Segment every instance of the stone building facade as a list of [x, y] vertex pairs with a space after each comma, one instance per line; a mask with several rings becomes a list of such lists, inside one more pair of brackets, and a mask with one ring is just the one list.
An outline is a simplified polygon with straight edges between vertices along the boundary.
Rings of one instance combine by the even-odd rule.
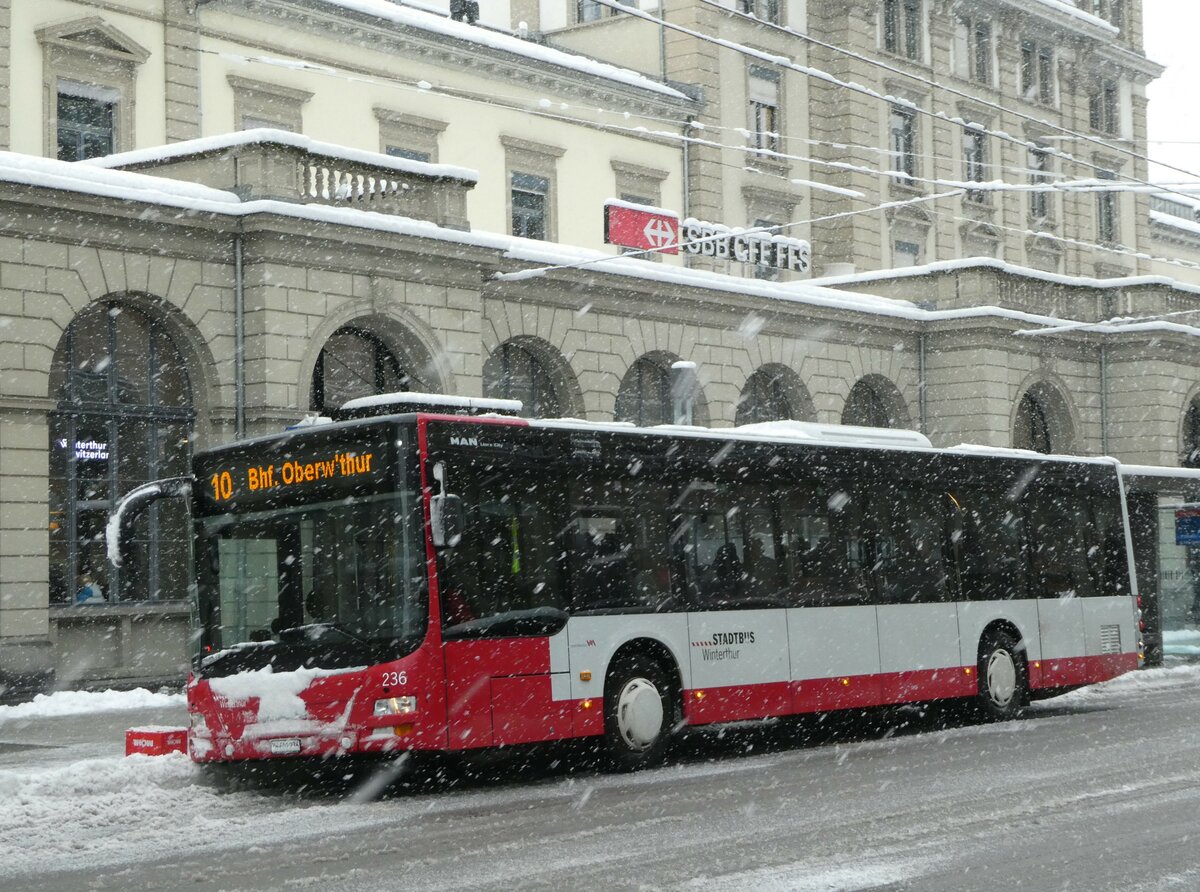
[[[314, 407], [318, 388], [338, 400], [391, 385], [367, 374], [347, 380], [330, 371], [372, 352], [373, 369], [394, 369], [401, 385], [448, 393], [523, 397], [561, 414], [600, 420], [665, 421], [654, 385], [677, 359], [699, 363], [698, 422], [719, 426], [781, 415], [825, 422], [862, 422], [920, 428], [939, 444], [1035, 445], [1159, 464], [1175, 464], [1187, 447], [1189, 407], [1200, 404], [1193, 356], [1197, 330], [1178, 325], [1060, 327], [1060, 319], [1096, 322], [1135, 299], [1167, 312], [1194, 299], [1193, 291], [1152, 281], [1122, 284], [1052, 280], [1041, 272], [975, 264], [830, 288], [757, 281], [618, 258], [481, 232], [318, 200], [308, 203], [255, 199], [276, 190], [269, 177], [295, 167], [295, 146], [242, 140], [219, 151], [181, 152], [148, 174], [4, 155], [3, 249], [0, 253], [0, 661], [9, 679], [53, 671], [61, 685], [146, 682], [179, 676], [187, 655], [187, 528], [183, 517], [155, 517], [141, 534], [142, 553], [129, 571], [106, 567], [97, 533], [112, 496], [149, 477], [185, 472], [189, 453], [233, 438], [277, 431]], [[105, 603], [74, 603], [89, 571], [100, 579]], [[420, 170], [430, 187], [466, 191], [473, 183]], [[235, 165], [243, 174], [241, 194], [217, 188]], [[894, 296], [924, 294], [923, 307]], [[503, 277], [532, 267], [542, 275]]]
[[[134, 684], [179, 678], [188, 656], [187, 519], [163, 509], [138, 531], [136, 560], [124, 571], [109, 566], [98, 534], [117, 496], [142, 480], [184, 473], [195, 450], [278, 429], [354, 396], [397, 389], [521, 398], [530, 413], [652, 424], [670, 420], [669, 367], [679, 359], [698, 363], [697, 423], [719, 426], [778, 418], [918, 428], [940, 446], [964, 442], [1116, 456], [1128, 461], [1175, 466], [1200, 446], [1200, 388], [1189, 316], [1198, 290], [1134, 265], [1113, 267], [1086, 232], [1097, 193], [1057, 195], [1052, 264], [1004, 227], [1025, 227], [1027, 193], [998, 192], [964, 231], [965, 196], [925, 221], [923, 266], [895, 270], [894, 239], [911, 217], [875, 210], [787, 231], [814, 241], [819, 282], [772, 280], [753, 267], [694, 268], [622, 257], [602, 240], [600, 208], [607, 197], [630, 197], [737, 226], [803, 220], [926, 194], [879, 168], [887, 104], [789, 71], [772, 79], [769, 63], [682, 33], [675, 36], [617, 16], [565, 21], [559, 42], [614, 32], [636, 68], [665, 46], [667, 85], [547, 52], [535, 31], [520, 52], [511, 35], [466, 37], [461, 22], [415, 28], [359, 18], [320, 0], [69, 0], [14, 6], [0, 0], [0, 132], [16, 152], [0, 155], [0, 680], [0, 684]], [[855, 80], [886, 87], [881, 63], [937, 79], [965, 4], [900, 2], [933, 22], [921, 38], [933, 61], [897, 61], [886, 47], [888, 3], [688, 3], [669, 7], [670, 20]], [[1138, 4], [1125, 3], [1124, 43], [1089, 38], [1108, 32], [1090, 16], [1055, 19], [1073, 56], [1128, 77], [1128, 131], [1143, 144], [1136, 85], [1155, 71], [1139, 54]], [[994, 15], [998, 85], [972, 102], [1011, 103], [1013, 47], [1000, 51], [999, 36], [1032, 32], [1055, 5], [979, 2], [968, 6]], [[950, 132], [964, 125], [939, 119], [927, 132], [928, 178], [962, 179]], [[108, 136], [113, 153], [87, 161], [51, 161], [63, 132], [77, 143]], [[818, 45], [762, 22], [776, 15], [785, 27], [852, 43], [856, 55], [818, 60]], [[1150, 216], [1155, 242], [1195, 250], [1189, 227]], [[528, 216], [513, 194], [540, 188], [546, 202], [540, 230], [515, 230]], [[1143, 238], [1139, 197], [1121, 194], [1121, 240]], [[763, 139], [772, 101], [780, 139], [801, 140], [801, 152], [743, 142]], [[492, 84], [513, 102], [482, 111], [470, 96]], [[969, 261], [971, 239], [995, 231], [995, 257]], [[999, 165], [1021, 167], [1007, 140], [989, 135]], [[1054, 51], [1051, 69], [1067, 83], [1067, 53]], [[630, 118], [614, 129], [603, 115], [620, 106]], [[261, 24], [278, 13], [284, 25], [265, 38]], [[417, 79], [435, 68], [446, 80], [426, 87]], [[946, 98], [930, 87], [930, 110]]]
[[[611, 10], [587, 16], [588, 0], [537, 5], [548, 41], [629, 65], [665, 52], [664, 68], [674, 79], [699, 85], [704, 98], [688, 159], [690, 213], [740, 226], [782, 220], [813, 243], [816, 276], [884, 269], [969, 257], [991, 257], [1028, 267], [1086, 278], [1145, 274], [1153, 269], [1151, 236], [1147, 184], [1145, 86], [1163, 70], [1142, 51], [1142, 3], [987, 0], [676, 0], [665, 5], [666, 26], [655, 25], [661, 4], [643, 3], [653, 21]], [[1176, 277], [1200, 281], [1190, 267], [1175, 267]], [[1046, 184], [1072, 185], [1052, 191], [1035, 191]], [[531, 14], [525, 3], [513, 15]]]

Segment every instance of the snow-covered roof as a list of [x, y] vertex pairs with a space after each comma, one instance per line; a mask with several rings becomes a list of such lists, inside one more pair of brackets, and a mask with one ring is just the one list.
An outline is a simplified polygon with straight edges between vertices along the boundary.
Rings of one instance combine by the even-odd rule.
[[430, 177], [450, 178], [477, 183], [479, 177], [478, 170], [452, 165], [427, 163], [315, 140], [298, 133], [268, 128], [257, 128], [194, 139], [95, 158], [76, 163], [88, 166], [110, 169], [161, 163], [192, 156], [216, 152], [247, 145], [282, 145], [375, 168]]
[[648, 91], [677, 100], [692, 101], [687, 95], [637, 72], [559, 49], [553, 48], [484, 27], [454, 20], [417, 8], [401, 6], [385, 0], [320, 0], [322, 5], [339, 8], [406, 28], [417, 29], [529, 58], [541, 62]]
[[1074, 20], [1077, 24], [1094, 28], [1114, 36], [1118, 35], [1121, 31], [1118, 27], [1099, 17], [1082, 9], [1069, 0], [1009, 0], [1015, 5], [1028, 11], [1035, 12], [1039, 6], [1042, 12], [1064, 18]]
[[1151, 210], [1148, 215], [1151, 222], [1183, 231], [1195, 236], [1200, 236], [1200, 222], [1192, 221], [1163, 211]]
[[835, 288], [843, 285], [862, 284], [972, 269], [992, 269], [1019, 276], [1067, 286], [1110, 289], [1144, 285], [1160, 285], [1183, 291], [1200, 294], [1200, 286], [1194, 286], [1160, 275], [1150, 275], [1104, 278], [1069, 276], [1014, 264], [991, 257], [971, 257], [912, 266], [878, 270], [810, 279], [806, 284]]
[[[951, 269], [988, 266], [1018, 274], [1077, 286], [1108, 287], [1137, 284], [1156, 284], [1191, 293], [1200, 293], [1200, 289], [1158, 275], [1111, 280], [1071, 278], [1013, 266], [990, 258], [948, 262], [920, 267], [794, 283], [778, 283], [665, 264], [655, 264], [595, 250], [492, 233], [444, 228], [432, 222], [346, 207], [270, 200], [239, 201], [234, 193], [155, 176], [0, 151], [0, 182], [25, 184], [231, 217], [265, 214], [496, 251], [504, 259], [537, 266], [507, 276], [508, 281], [539, 277], [564, 269], [693, 288], [745, 297], [921, 323], [997, 317], [1027, 325], [1059, 329], [1072, 324], [1071, 320], [992, 306], [947, 310], [926, 310], [906, 300], [837, 290], [834, 286]], [[1200, 337], [1200, 328], [1154, 321], [1134, 324], [1078, 323], [1079, 327], [1100, 334], [1158, 331]]]

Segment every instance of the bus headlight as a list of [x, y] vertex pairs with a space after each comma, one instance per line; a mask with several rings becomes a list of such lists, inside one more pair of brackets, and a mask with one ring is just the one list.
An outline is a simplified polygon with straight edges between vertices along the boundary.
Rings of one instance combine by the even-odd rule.
[[417, 712], [417, 696], [407, 695], [393, 698], [375, 700], [373, 713], [375, 717], [384, 716], [411, 714]]

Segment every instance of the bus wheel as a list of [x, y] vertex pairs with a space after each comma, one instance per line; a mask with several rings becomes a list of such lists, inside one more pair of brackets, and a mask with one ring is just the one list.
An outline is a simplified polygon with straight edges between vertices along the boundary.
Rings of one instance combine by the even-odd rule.
[[641, 654], [633, 654], [619, 660], [609, 672], [605, 688], [605, 746], [612, 765], [618, 770], [629, 771], [650, 767], [662, 761], [668, 742], [668, 723], [670, 714], [670, 686], [661, 667], [656, 662]]
[[1018, 642], [1005, 632], [996, 631], [985, 635], [980, 645], [978, 669], [978, 691], [979, 705], [985, 717], [996, 720], [1005, 720], [1017, 717], [1025, 705], [1028, 689], [1027, 666], [1019, 651]]

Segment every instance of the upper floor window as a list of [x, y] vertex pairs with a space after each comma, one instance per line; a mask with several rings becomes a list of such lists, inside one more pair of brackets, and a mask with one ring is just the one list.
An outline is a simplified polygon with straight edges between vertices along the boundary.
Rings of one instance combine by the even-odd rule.
[[[597, 21], [604, 17], [617, 15], [618, 11], [596, 0], [577, 0], [576, 5], [577, 23], [583, 23]], [[634, 0], [616, 0], [624, 5], [635, 6]]]
[[884, 0], [883, 9], [883, 42], [885, 50], [912, 60], [920, 60], [923, 56], [923, 29], [921, 0]]
[[82, 87], [73, 87], [60, 81], [57, 99], [57, 159], [65, 161], [77, 161], [111, 154], [115, 149], [115, 115], [118, 97], [113, 91]]
[[992, 25], [990, 21], [974, 19], [964, 16], [956, 21], [954, 39], [954, 69], [956, 75], [990, 86], [994, 83], [993, 73], [994, 69], [993, 60], [994, 54]]
[[140, 67], [152, 54], [123, 32], [96, 15], [41, 28], [35, 32], [43, 56], [42, 93], [47, 99], [43, 129], [43, 150], [46, 155], [72, 161], [101, 156], [134, 148], [136, 83]]
[[1115, 81], [1105, 79], [1098, 82], [1089, 97], [1089, 122], [1092, 129], [1107, 133], [1116, 133], [1119, 127], [1119, 91]]
[[1021, 87], [1023, 98], [1027, 101], [1052, 106], [1056, 101], [1056, 83], [1053, 47], [1026, 40], [1021, 43]]
[[[980, 129], [966, 129], [963, 134], [964, 179], [968, 182], [981, 183], [985, 181], [987, 164], [986, 155], [986, 134]], [[984, 202], [987, 196], [986, 192], [980, 189], [967, 189], [966, 198], [971, 201], [978, 202]]]
[[[777, 280], [780, 275], [780, 270], [763, 259], [754, 266], [754, 278], [762, 280]], [[780, 224], [772, 220], [761, 218], [754, 220], [754, 228], [761, 231], [762, 236], [767, 237], [780, 232]]]
[[387, 145], [385, 153], [389, 156], [415, 161], [427, 163], [431, 161], [431, 156], [429, 152], [425, 152], [394, 145]]
[[[1096, 228], [1098, 241], [1107, 244], [1112, 244], [1119, 241], [1119, 226], [1117, 206], [1117, 194], [1114, 190], [1097, 192]], [[1098, 178], [1105, 180], [1116, 180], [1115, 174], [1110, 171], [1099, 171]]]
[[[1046, 149], [1036, 148], [1031, 148], [1028, 153], [1029, 183], [1035, 187], [1044, 187], [1048, 185], [1051, 179], [1050, 175], [1051, 167], [1050, 153]], [[1043, 189], [1036, 189], [1030, 192], [1029, 214], [1032, 220], [1045, 220], [1051, 218], [1050, 192]]]
[[738, 0], [738, 8], [742, 13], [752, 15], [761, 20], [776, 24], [780, 22], [780, 0]]
[[780, 147], [779, 128], [779, 75], [769, 69], [758, 66], [751, 66], [749, 70], [749, 104], [752, 148], [773, 152], [777, 152]]
[[902, 106], [892, 105], [889, 120], [889, 146], [893, 171], [903, 175], [907, 179], [917, 175], [916, 141], [916, 115], [913, 109]]
[[511, 208], [512, 235], [541, 240], [546, 239], [547, 231], [549, 183], [548, 179], [535, 175], [513, 172], [512, 177]]

